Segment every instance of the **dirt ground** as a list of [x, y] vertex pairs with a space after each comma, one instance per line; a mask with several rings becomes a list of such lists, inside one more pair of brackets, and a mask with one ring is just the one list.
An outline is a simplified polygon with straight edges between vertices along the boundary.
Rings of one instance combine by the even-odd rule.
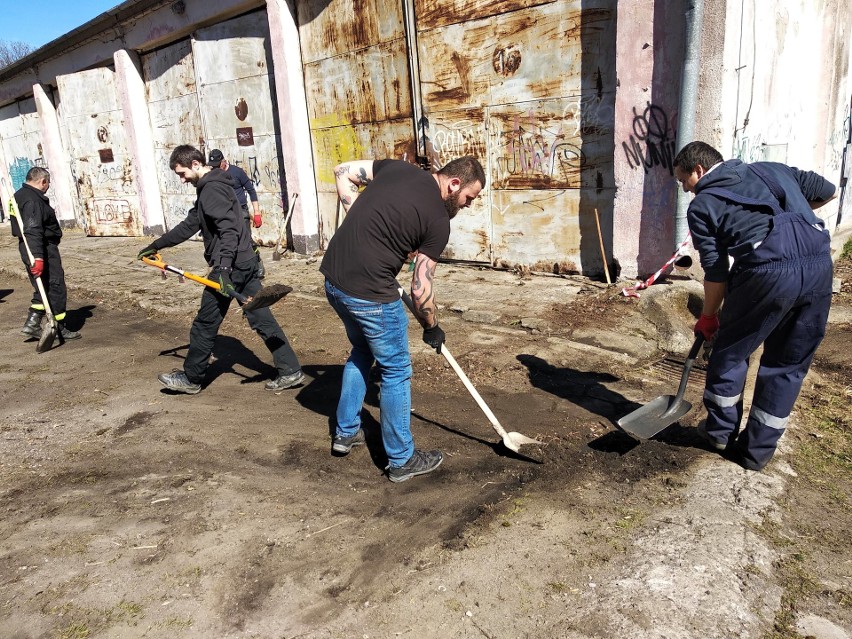
[[[848, 412], [851, 272], [846, 273], [835, 319], [800, 404], [801, 422], [785, 438], [785, 450], [765, 473], [748, 473], [703, 447], [693, 433], [700, 409], [654, 439], [640, 443], [613, 427], [615, 420], [660, 394], [673, 393], [680, 373], [677, 354], [665, 361], [665, 343], [689, 348], [689, 314], [696, 282], [681, 282], [636, 301], [583, 278], [521, 278], [514, 274], [456, 266], [439, 268], [447, 344], [504, 426], [544, 441], [517, 457], [501, 447], [490, 425], [449, 367], [410, 331], [414, 365], [412, 427], [418, 448], [441, 448], [446, 458], [438, 472], [397, 485], [386, 481], [378, 425], [377, 386], [369, 392], [363, 418], [369, 444], [345, 457], [331, 456], [329, 436], [348, 344], [339, 321], [320, 295], [317, 262], [300, 258], [270, 264], [270, 281], [285, 281], [297, 290], [274, 309], [302, 362], [308, 384], [276, 394], [262, 388], [274, 372], [262, 343], [238, 313], [229, 314], [218, 337], [215, 362], [203, 392], [193, 397], [163, 391], [155, 375], [181, 366], [199, 289], [161, 280], [133, 262], [129, 240], [71, 238], [103, 248], [97, 265], [91, 252], [63, 253], [72, 286], [69, 323], [85, 336], [39, 356], [19, 332], [29, 297], [26, 282], [13, 274], [11, 239], [2, 236], [4, 269], [0, 274], [0, 592], [0, 637], [11, 639], [113, 637], [241, 638], [361, 637], [801, 637], [812, 631], [795, 625], [812, 616], [822, 639], [849, 635], [852, 625], [852, 553], [848, 549], [850, 475], [803, 475], [796, 455], [811, 462], [831, 437], [808, 420], [824, 417], [823, 403]], [[700, 408], [701, 374], [698, 370], [686, 396]], [[654, 304], [669, 308], [667, 319], [649, 321]]]

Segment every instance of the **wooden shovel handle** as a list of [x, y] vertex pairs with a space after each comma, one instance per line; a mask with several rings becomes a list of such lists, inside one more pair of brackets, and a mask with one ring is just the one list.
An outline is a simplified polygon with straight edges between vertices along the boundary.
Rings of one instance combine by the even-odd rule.
[[[471, 395], [488, 419], [495, 431], [504, 439], [508, 437], [507, 433], [459, 365], [444, 343], [441, 347], [441, 353], [445, 358]], [[403, 289], [399, 287], [399, 292], [402, 299], [411, 312], [416, 315], [412, 301], [408, 293]]]

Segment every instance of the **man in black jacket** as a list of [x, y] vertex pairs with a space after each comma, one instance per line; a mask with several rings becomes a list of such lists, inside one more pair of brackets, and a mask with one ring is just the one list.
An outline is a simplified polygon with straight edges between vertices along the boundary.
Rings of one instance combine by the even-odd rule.
[[[67, 292], [63, 268], [58, 247], [62, 236], [61, 228], [46, 193], [50, 185], [50, 174], [45, 168], [33, 167], [27, 172], [25, 184], [14, 194], [22, 225], [12, 216], [12, 235], [19, 238], [19, 251], [34, 291], [28, 316], [21, 331], [29, 337], [39, 339], [42, 331], [41, 324], [45, 316], [45, 307], [35, 281], [35, 277], [40, 277], [45, 288], [51, 310], [58, 324], [60, 339], [65, 341], [81, 338], [80, 333], [68, 329], [65, 324], [66, 314]], [[21, 226], [35, 264], [31, 265], [22, 234]]]
[[[707, 143], [697, 141], [687, 144], [674, 159], [675, 174], [685, 192], [696, 193], [687, 213], [690, 231], [704, 270], [705, 301], [694, 331], [715, 339], [705, 385], [704, 402], [708, 412], [707, 421], [699, 425], [699, 433], [713, 448], [728, 452], [748, 470], [761, 470], [772, 458], [818, 346], [824, 336], [831, 300], [833, 267], [829, 251], [829, 234], [813, 211], [836, 197], [836, 187], [820, 175], [771, 161], [747, 164], [737, 160], [723, 161], [721, 154]], [[744, 407], [744, 390], [750, 355], [764, 344], [748, 419], [740, 433]]]
[[[258, 262], [242, 219], [242, 211], [234, 195], [230, 178], [220, 169], [207, 166], [204, 156], [197, 148], [182, 144], [174, 150], [170, 158], [170, 168], [185, 182], [196, 186], [197, 200], [185, 220], [139, 252], [138, 259], [152, 255], [162, 249], [182, 243], [200, 231], [203, 239], [205, 260], [212, 269], [208, 277], [221, 285], [218, 292], [206, 286], [202, 294], [201, 305], [190, 332], [190, 343], [183, 369], [158, 376], [159, 381], [170, 390], [191, 394], [200, 392], [218, 330], [230, 305], [232, 292], [236, 291], [246, 296], [254, 296], [261, 288], [257, 275]], [[300, 385], [304, 379], [298, 360], [283, 331], [268, 307], [244, 313], [250, 326], [259, 334], [272, 354], [278, 376], [266, 384], [265, 389], [276, 391]]]

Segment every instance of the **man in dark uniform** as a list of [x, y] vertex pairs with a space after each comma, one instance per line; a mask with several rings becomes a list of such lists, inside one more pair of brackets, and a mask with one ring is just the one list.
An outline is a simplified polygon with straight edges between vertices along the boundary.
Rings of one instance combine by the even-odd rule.
[[[698, 141], [686, 145], [674, 159], [675, 173], [685, 192], [696, 193], [687, 213], [690, 231], [704, 270], [705, 298], [702, 313], [694, 329], [709, 340], [715, 337], [703, 399], [708, 412], [707, 421], [699, 425], [699, 434], [717, 450], [725, 450], [748, 470], [761, 470], [772, 458], [818, 346], [824, 336], [831, 299], [833, 267], [829, 251], [830, 238], [821, 220], [812, 212], [837, 196], [835, 186], [818, 174], [771, 162], [746, 164], [738, 160], [725, 161], [713, 147]], [[743, 410], [743, 394], [750, 355], [764, 343], [748, 420], [740, 433]]]
[[[159, 382], [171, 390], [194, 395], [200, 391], [219, 328], [230, 305], [232, 291], [252, 297], [262, 288], [257, 277], [257, 259], [242, 221], [242, 213], [231, 187], [231, 181], [224, 171], [206, 165], [204, 155], [193, 146], [183, 145], [176, 147], [170, 158], [170, 168], [186, 183], [194, 184], [198, 197], [186, 219], [138, 253], [139, 259], [184, 242], [200, 231], [202, 236], [206, 261], [213, 269], [208, 277], [220, 285], [219, 292], [207, 286], [203, 290], [200, 307], [190, 331], [190, 343], [183, 369], [158, 375]], [[259, 334], [272, 354], [278, 376], [264, 386], [268, 390], [277, 391], [298, 386], [305, 380], [298, 360], [283, 331], [268, 307], [244, 313], [251, 327]]]
[[40, 277], [45, 288], [51, 310], [58, 324], [60, 339], [65, 341], [81, 338], [80, 332], [70, 330], [65, 326], [67, 294], [64, 272], [58, 247], [62, 237], [62, 230], [46, 193], [50, 185], [50, 174], [45, 168], [33, 167], [27, 172], [25, 184], [14, 194], [27, 245], [33, 256], [35, 264], [31, 266], [18, 221], [13, 215], [11, 222], [13, 236], [19, 237], [19, 251], [34, 291], [29, 311], [22, 332], [29, 337], [39, 339], [42, 331], [41, 323], [45, 316], [45, 307], [34, 278]]
[[350, 356], [344, 367], [341, 394], [336, 413], [337, 425], [331, 450], [341, 456], [365, 441], [361, 425], [361, 412], [370, 370], [375, 361], [381, 374], [380, 420], [383, 444], [388, 458], [388, 478], [397, 483], [435, 470], [442, 462], [442, 452], [415, 450], [410, 428], [410, 384], [412, 371], [408, 342], [408, 316], [400, 298], [396, 278], [409, 254], [416, 253], [411, 289], [416, 315], [423, 328], [423, 340], [440, 353], [445, 334], [439, 326], [432, 284], [437, 262], [449, 239], [450, 221], [460, 209], [469, 206], [487, 182], [482, 167], [475, 158], [465, 157], [452, 161], [435, 174], [427, 173], [418, 167], [399, 160], [354, 161], [335, 167], [338, 195], [348, 215], [330, 241], [320, 269], [326, 279], [325, 288], [328, 301], [340, 317], [352, 346]]
[[[252, 248], [258, 255], [258, 279], [265, 279], [265, 267], [260, 257], [257, 245], [252, 238], [252, 228], [261, 228], [262, 220], [257, 193], [253, 183], [242, 168], [231, 164], [225, 159], [221, 150], [215, 148], [209, 153], [208, 165], [214, 168], [219, 168], [226, 172], [232, 179], [234, 192], [243, 212], [243, 216]], [[249, 216], [248, 201], [252, 201], [253, 215]]]

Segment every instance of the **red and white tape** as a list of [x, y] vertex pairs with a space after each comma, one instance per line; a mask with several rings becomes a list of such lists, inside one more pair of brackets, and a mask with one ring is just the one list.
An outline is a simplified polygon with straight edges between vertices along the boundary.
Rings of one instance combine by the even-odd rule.
[[623, 296], [639, 298], [640, 294], [636, 291], [647, 288], [656, 282], [656, 280], [664, 275], [665, 271], [675, 263], [678, 259], [687, 254], [686, 251], [691, 241], [691, 233], [687, 233], [686, 238], [678, 245], [676, 250], [672, 257], [655, 273], [643, 282], [639, 282], [634, 286], [621, 289]]

